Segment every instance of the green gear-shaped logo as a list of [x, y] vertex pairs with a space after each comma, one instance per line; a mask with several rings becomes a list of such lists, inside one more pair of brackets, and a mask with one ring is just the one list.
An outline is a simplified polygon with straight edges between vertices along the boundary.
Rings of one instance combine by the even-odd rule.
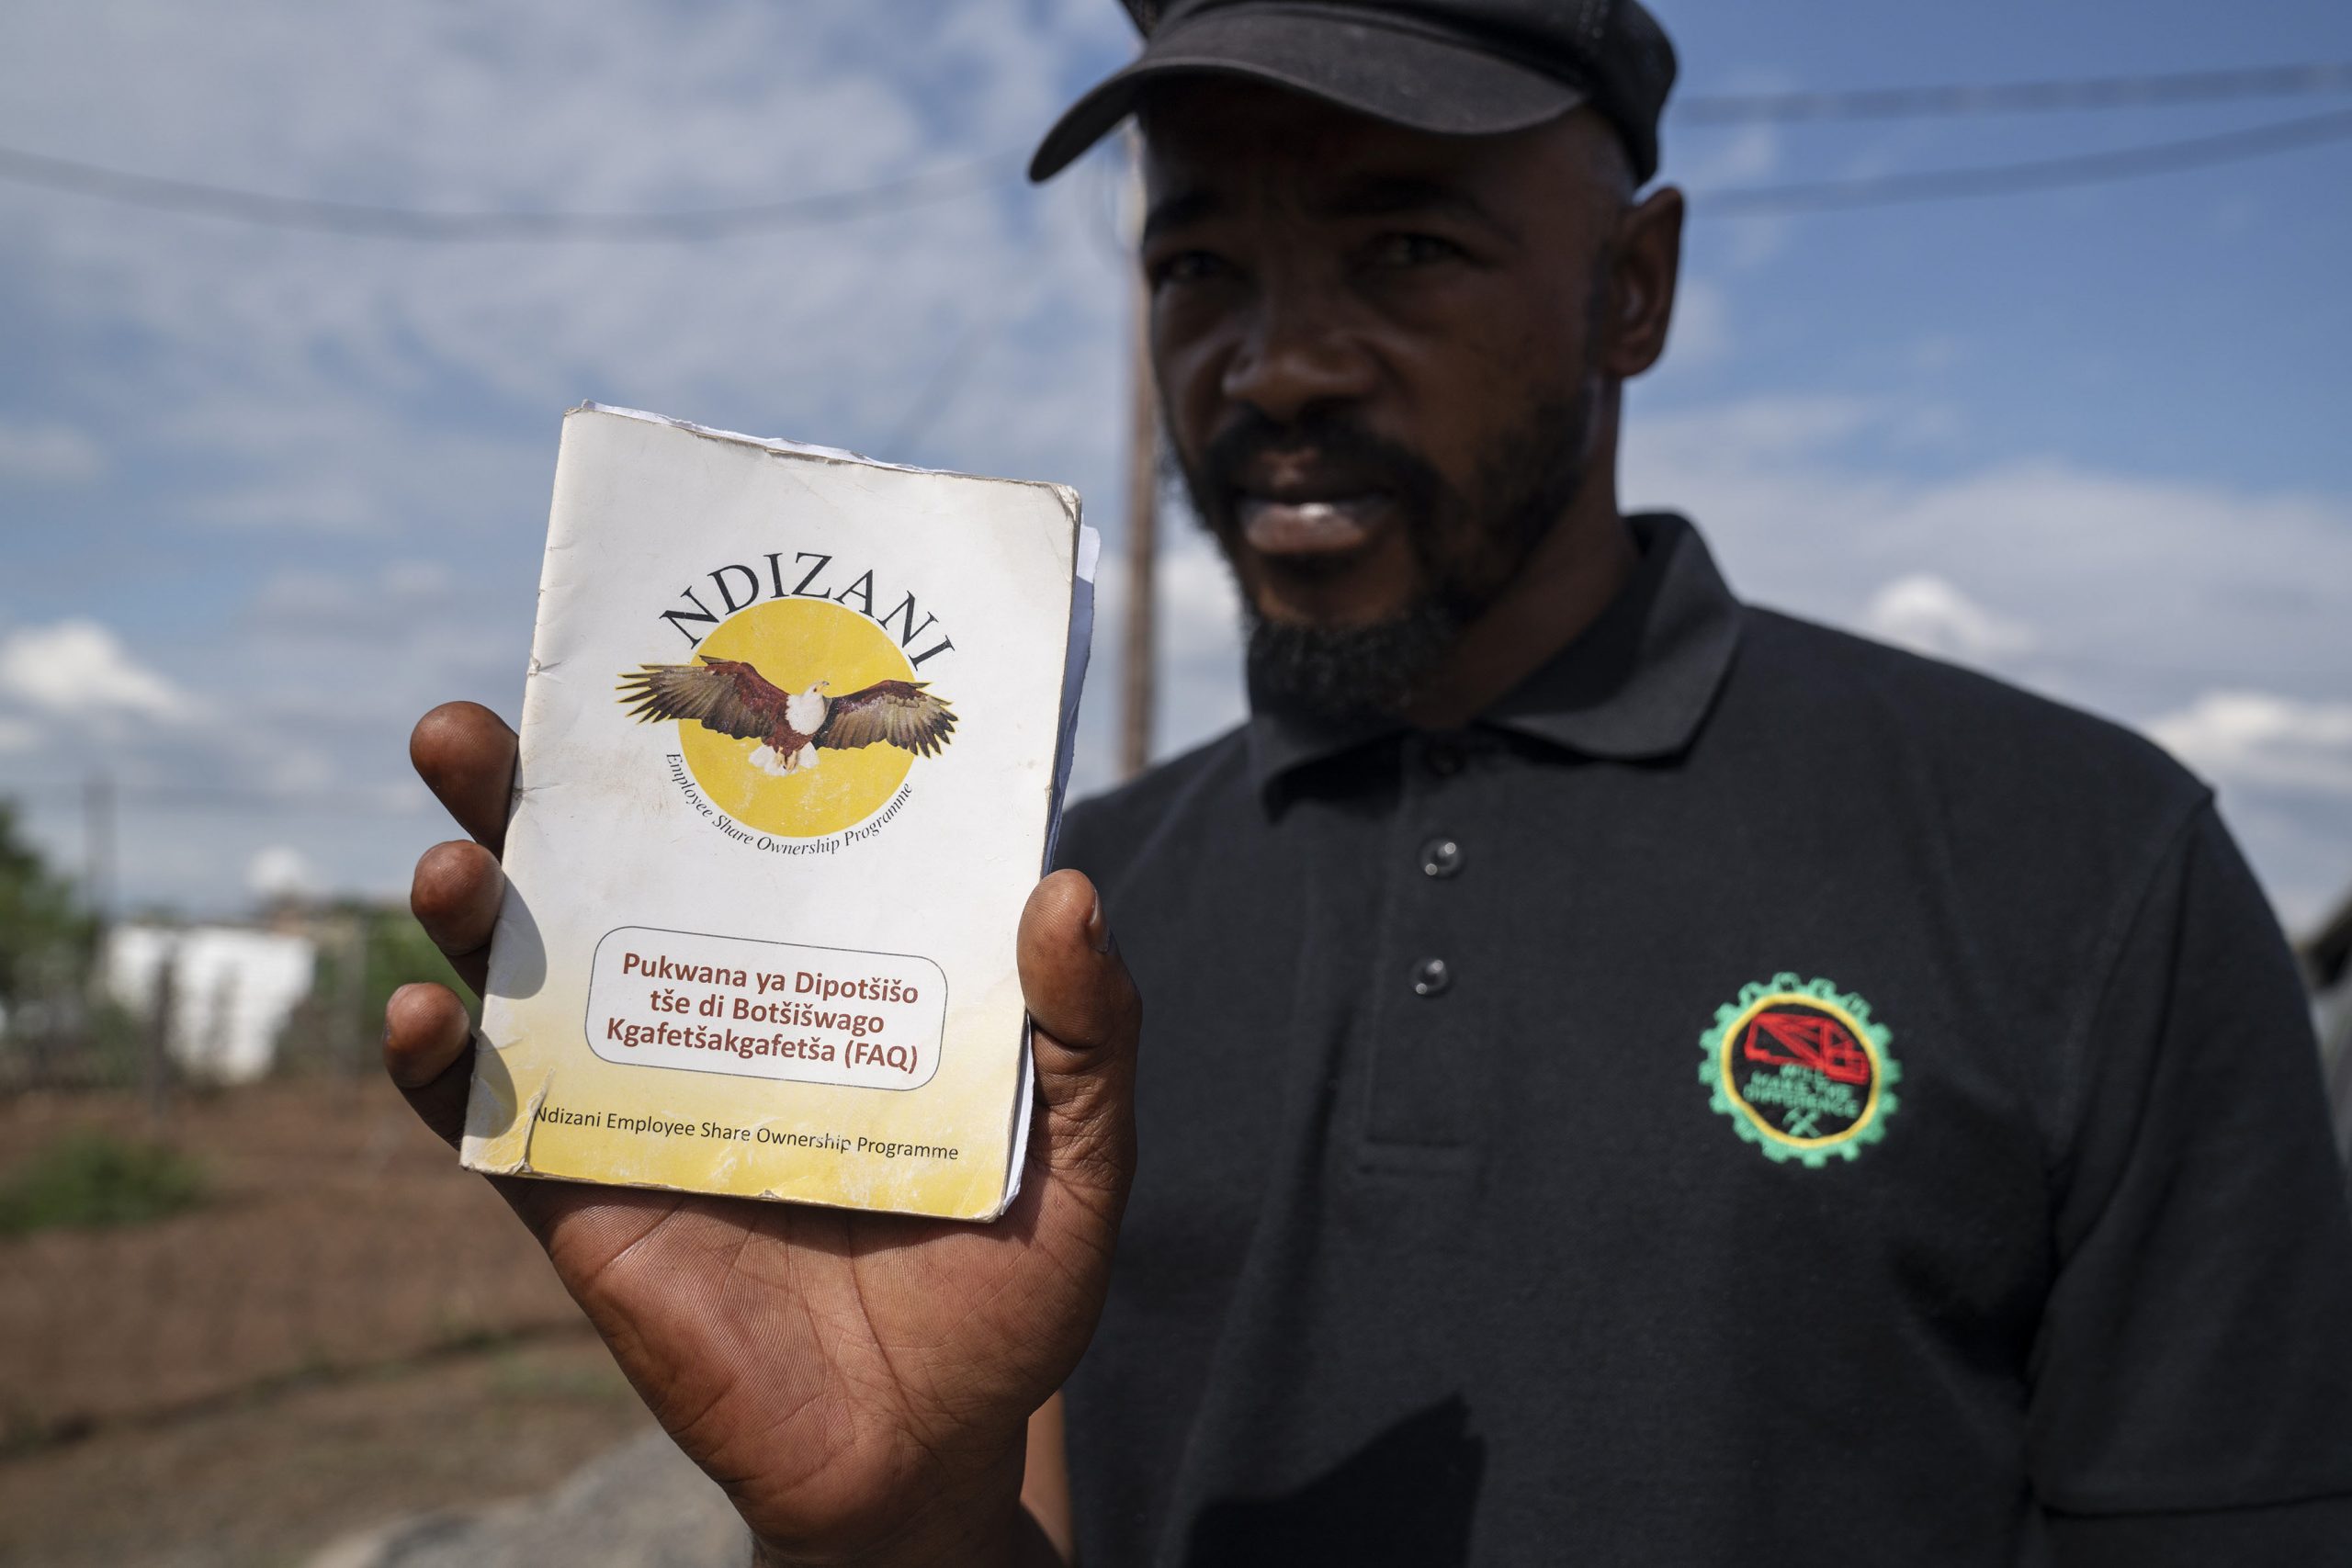
[[1732, 1121], [1739, 1135], [1777, 1163], [1794, 1159], [1809, 1168], [1820, 1168], [1832, 1157], [1855, 1160], [1864, 1145], [1880, 1142], [1900, 1102], [1893, 1089], [1903, 1074], [1891, 1051], [1891, 1030], [1873, 1019], [1869, 1002], [1827, 982], [1782, 971], [1767, 982], [1745, 985], [1735, 1001], [1717, 1008], [1713, 1025], [1699, 1038], [1704, 1056], [1698, 1077], [1710, 1089], [1710, 1108]]

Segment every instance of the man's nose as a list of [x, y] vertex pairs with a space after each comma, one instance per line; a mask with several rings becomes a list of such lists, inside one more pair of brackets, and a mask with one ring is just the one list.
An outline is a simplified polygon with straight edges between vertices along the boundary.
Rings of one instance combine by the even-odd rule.
[[1224, 369], [1220, 389], [1227, 401], [1248, 404], [1277, 425], [1291, 425], [1317, 408], [1363, 399], [1372, 391], [1377, 372], [1370, 354], [1328, 301], [1308, 289], [1261, 294], [1243, 339]]

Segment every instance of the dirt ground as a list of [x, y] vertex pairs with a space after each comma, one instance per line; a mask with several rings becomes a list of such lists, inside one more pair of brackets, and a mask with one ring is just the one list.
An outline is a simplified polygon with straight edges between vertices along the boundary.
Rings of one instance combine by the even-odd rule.
[[0, 1164], [11, 1164], [79, 1126], [164, 1138], [202, 1167], [211, 1196], [198, 1209], [155, 1224], [108, 1231], [47, 1232], [0, 1243], [0, 1563], [291, 1563], [340, 1530], [412, 1510], [482, 1501], [541, 1487], [641, 1426], [643, 1416], [530, 1240], [493, 1195], [379, 1082], [274, 1084], [177, 1100], [156, 1125], [130, 1096], [25, 1096], [0, 1100]]
[[482, 1181], [458, 1168], [454, 1154], [423, 1129], [385, 1084], [299, 1081], [182, 1098], [153, 1126], [131, 1096], [22, 1096], [0, 1101], [0, 1160], [15, 1162], [78, 1127], [97, 1125], [129, 1136], [159, 1136], [193, 1157], [212, 1194], [198, 1209], [158, 1223], [108, 1231], [51, 1231], [0, 1243], [0, 1420], [16, 1443], [192, 1404], [306, 1372], [400, 1360], [454, 1344], [576, 1322], [577, 1314], [531, 1241]]
[[504, 1348], [471, 1351], [278, 1391], [153, 1426], [106, 1428], [89, 1438], [0, 1458], [0, 1565], [26, 1568], [296, 1568], [336, 1537], [398, 1517], [526, 1495], [550, 1487], [591, 1458], [650, 1427], [650, 1421], [585, 1325]]

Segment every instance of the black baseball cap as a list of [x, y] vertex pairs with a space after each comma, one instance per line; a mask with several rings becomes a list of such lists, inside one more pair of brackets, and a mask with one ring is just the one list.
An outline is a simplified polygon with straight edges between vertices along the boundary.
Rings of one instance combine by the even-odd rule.
[[1041, 182], [1063, 169], [1128, 115], [1148, 83], [1174, 75], [1223, 74], [1268, 82], [1393, 123], [1442, 134], [1494, 134], [1532, 128], [1589, 103], [1611, 122], [1625, 143], [1638, 181], [1647, 181], [1657, 170], [1657, 122], [1677, 68], [1673, 50], [1662, 28], [1636, 0], [1123, 0], [1146, 39], [1138, 58], [1084, 95], [1046, 134], [1030, 163], [1029, 178]]

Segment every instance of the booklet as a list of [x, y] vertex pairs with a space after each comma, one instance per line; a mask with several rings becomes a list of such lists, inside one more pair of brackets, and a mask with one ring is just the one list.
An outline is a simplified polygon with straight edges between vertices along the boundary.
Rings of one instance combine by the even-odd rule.
[[999, 1215], [1018, 1191], [1033, 1088], [1014, 934], [1024, 899], [1047, 863], [1062, 803], [1091, 635], [1096, 540], [1070, 488], [929, 471], [587, 403], [565, 418], [520, 735], [520, 758], [462, 1158], [479, 1171], [980, 1219]]

